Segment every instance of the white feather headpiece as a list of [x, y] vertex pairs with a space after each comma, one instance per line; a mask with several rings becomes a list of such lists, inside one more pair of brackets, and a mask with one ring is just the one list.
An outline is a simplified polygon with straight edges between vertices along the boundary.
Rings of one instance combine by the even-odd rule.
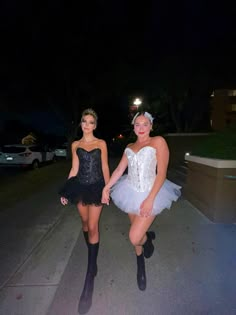
[[[153, 123], [154, 118], [150, 113], [146, 112], [145, 111], [143, 115], [150, 120], [151, 124]], [[133, 118], [131, 124], [135, 124], [134, 123], [136, 119], [140, 114], [140, 112], [137, 112]]]

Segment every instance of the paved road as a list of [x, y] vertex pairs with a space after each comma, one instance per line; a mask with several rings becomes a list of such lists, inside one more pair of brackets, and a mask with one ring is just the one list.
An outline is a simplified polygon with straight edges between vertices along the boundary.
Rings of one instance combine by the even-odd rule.
[[[101, 236], [101, 243], [98, 260], [99, 271], [96, 278], [93, 305], [88, 314], [95, 315], [153, 315], [196, 315], [236, 315], [236, 249], [235, 245], [236, 231], [235, 225], [224, 225], [212, 223], [206, 218], [186, 200], [180, 199], [172, 208], [159, 215], [152, 227], [157, 233], [154, 256], [146, 261], [146, 267], [148, 283], [146, 291], [142, 292], [138, 290], [136, 282], [136, 259], [128, 239], [129, 222], [126, 215], [122, 213], [113, 205], [104, 207], [100, 224]], [[57, 189], [59, 182], [51, 186], [12, 208], [0, 213], [0, 238], [1, 242], [0, 253], [0, 315], [77, 315], [78, 300], [83, 286], [87, 256], [79, 218], [73, 206], [63, 207], [58, 202]]]
[[27, 170], [23, 170], [18, 168], [7, 168], [0, 166], [0, 182], [4, 182], [2, 181], [6, 178], [13, 177], [26, 171]]

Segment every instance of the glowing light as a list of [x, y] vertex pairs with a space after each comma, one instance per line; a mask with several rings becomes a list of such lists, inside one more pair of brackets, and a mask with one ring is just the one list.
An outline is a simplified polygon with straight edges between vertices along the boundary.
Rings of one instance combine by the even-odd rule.
[[139, 98], [135, 98], [135, 99], [133, 103], [134, 105], [138, 106], [142, 104], [142, 100]]

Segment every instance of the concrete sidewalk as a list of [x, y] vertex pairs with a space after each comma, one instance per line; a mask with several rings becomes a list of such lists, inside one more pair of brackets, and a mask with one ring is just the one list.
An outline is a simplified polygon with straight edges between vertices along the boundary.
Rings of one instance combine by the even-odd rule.
[[[104, 207], [100, 223], [101, 236], [98, 263], [98, 274], [95, 281], [95, 287], [92, 306], [88, 314], [97, 315], [140, 315], [144, 314], [157, 315], [187, 315], [194, 314], [231, 315], [236, 314], [236, 248], [235, 244], [236, 234], [236, 225], [213, 224], [206, 218], [186, 200], [180, 199], [170, 210], [166, 210], [157, 217], [152, 227], [156, 232], [155, 249], [154, 255], [146, 261], [147, 289], [143, 292], [138, 290], [136, 280], [136, 258], [128, 239], [129, 224], [127, 215], [118, 210], [113, 204]], [[27, 232], [29, 237], [24, 241], [33, 242], [28, 247], [27, 256], [19, 262], [15, 261], [17, 268], [4, 280], [0, 294], [0, 315], [73, 315], [78, 314], [77, 310], [79, 297], [82, 291], [87, 263], [87, 249], [84, 243], [80, 220], [75, 208], [71, 206], [64, 208], [57, 204], [55, 199], [47, 210], [57, 206], [56, 215], [52, 223], [47, 225], [47, 229], [41, 234], [39, 226], [37, 232], [41, 235], [37, 238], [31, 230], [34, 242], [30, 239], [29, 226]], [[13, 248], [4, 246], [13, 265], [15, 252], [9, 255]], [[4, 262], [5, 269], [8, 263]]]

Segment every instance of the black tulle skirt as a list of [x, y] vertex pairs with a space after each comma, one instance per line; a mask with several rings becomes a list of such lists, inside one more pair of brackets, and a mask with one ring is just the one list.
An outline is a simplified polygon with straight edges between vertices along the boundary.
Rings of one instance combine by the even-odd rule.
[[83, 184], [79, 181], [77, 177], [71, 177], [71, 178], [67, 180], [64, 184], [59, 190], [59, 195], [68, 199], [70, 203], [75, 204], [81, 203], [84, 205], [90, 205], [94, 204], [94, 205], [98, 206], [102, 205], [101, 200], [102, 195], [102, 191], [105, 185], [105, 183], [103, 179], [102, 179], [97, 182], [90, 184]]

